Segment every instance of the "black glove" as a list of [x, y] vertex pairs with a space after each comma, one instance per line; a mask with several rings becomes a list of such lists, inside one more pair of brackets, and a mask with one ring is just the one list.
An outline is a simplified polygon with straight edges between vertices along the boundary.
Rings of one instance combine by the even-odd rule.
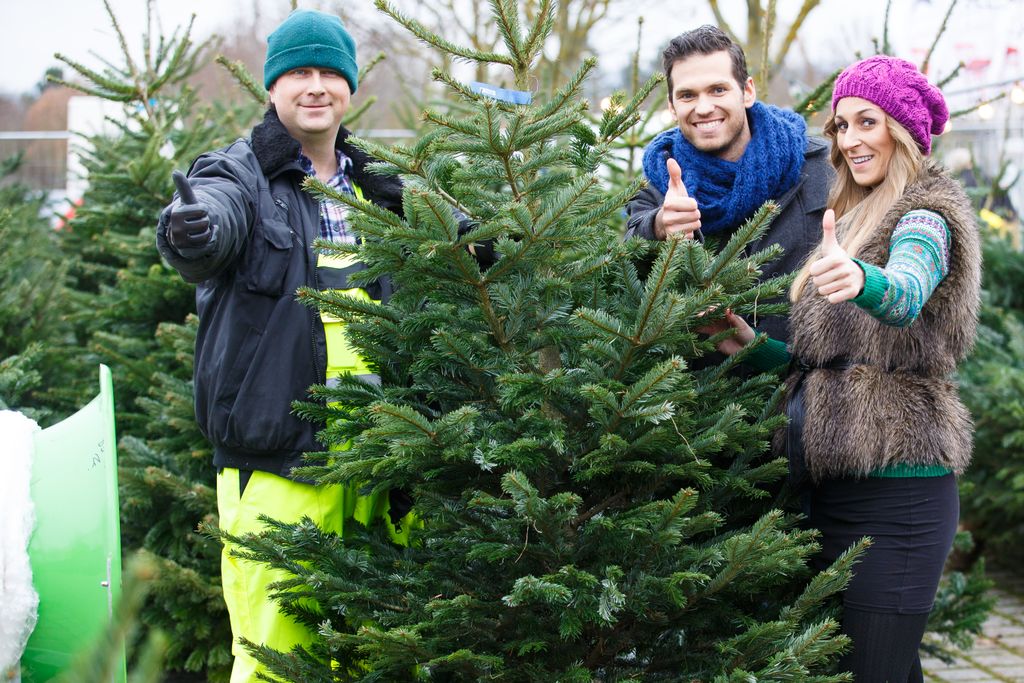
[[198, 201], [190, 184], [187, 177], [180, 171], [176, 170], [171, 174], [179, 195], [179, 201], [169, 213], [167, 236], [171, 246], [180, 252], [184, 248], [195, 248], [204, 246], [210, 243], [213, 238], [214, 233], [208, 212]]

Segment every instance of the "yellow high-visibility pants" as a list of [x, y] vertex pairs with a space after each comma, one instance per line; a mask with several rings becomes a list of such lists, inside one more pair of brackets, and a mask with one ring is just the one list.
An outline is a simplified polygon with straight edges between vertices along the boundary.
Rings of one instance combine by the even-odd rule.
[[[257, 519], [261, 514], [283, 522], [296, 522], [307, 515], [323, 530], [344, 536], [346, 521], [355, 520], [365, 525], [375, 518], [385, 518], [393, 541], [406, 546], [412, 514], [402, 520], [400, 532], [392, 526], [387, 514], [389, 503], [387, 494], [360, 496], [356, 485], [314, 485], [301, 483], [261, 471], [254, 471], [243, 493], [239, 495], [239, 470], [225, 467], [217, 476], [218, 509], [221, 529], [235, 536], [261, 531], [265, 526]], [[221, 564], [224, 599], [228, 609], [233, 640], [232, 647], [234, 661], [230, 683], [256, 683], [256, 674], [267, 670], [238, 642], [241, 637], [286, 653], [296, 645], [307, 645], [312, 642], [313, 634], [278, 609], [278, 605], [268, 597], [270, 584], [291, 577], [286, 571], [274, 569], [265, 564], [242, 559], [231, 555], [233, 545], [225, 543]]]

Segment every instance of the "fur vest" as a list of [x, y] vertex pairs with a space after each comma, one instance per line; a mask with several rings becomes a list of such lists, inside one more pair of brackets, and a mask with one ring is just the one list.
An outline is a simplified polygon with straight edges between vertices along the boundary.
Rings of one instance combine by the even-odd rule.
[[[787, 381], [790, 391], [803, 379], [804, 412], [802, 443], [808, 471], [814, 480], [846, 476], [864, 476], [876, 469], [895, 464], [946, 466], [960, 475], [971, 459], [973, 423], [960, 398], [952, 376], [958, 363], [968, 355], [974, 344], [980, 298], [980, 241], [971, 206], [961, 186], [929, 160], [915, 181], [911, 183], [858, 253], [858, 259], [883, 268], [888, 261], [891, 235], [900, 218], [913, 209], [928, 209], [944, 217], [950, 230], [950, 270], [925, 304], [918, 318], [907, 328], [885, 325], [851, 302], [832, 305], [809, 284], [794, 305], [791, 316], [792, 354], [805, 369], [795, 369]], [[836, 365], [838, 360], [842, 369], [830, 369], [822, 366]]]

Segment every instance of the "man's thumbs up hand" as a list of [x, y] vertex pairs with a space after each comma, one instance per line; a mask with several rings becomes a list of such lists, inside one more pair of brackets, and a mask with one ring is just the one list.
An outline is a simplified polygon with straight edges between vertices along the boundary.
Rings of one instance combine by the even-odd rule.
[[822, 223], [823, 236], [820, 257], [808, 268], [811, 279], [819, 294], [827, 297], [830, 303], [835, 304], [855, 298], [863, 291], [865, 277], [862, 268], [848, 256], [847, 252], [841, 247], [836, 236], [835, 217], [834, 211], [830, 209], [825, 212]]
[[657, 239], [663, 240], [676, 235], [686, 238], [692, 238], [694, 232], [701, 227], [700, 216], [696, 200], [690, 197], [682, 179], [682, 171], [676, 160], [669, 158], [666, 163], [669, 179], [668, 187], [664, 197], [663, 204], [655, 218], [654, 232]]
[[213, 230], [207, 209], [199, 203], [187, 177], [176, 169], [171, 175], [178, 192], [179, 199], [169, 213], [167, 231], [167, 236], [171, 245], [181, 253], [182, 249], [203, 247], [213, 239]]
[[669, 182], [668, 191], [684, 197], [689, 197], [682, 179], [682, 170], [677, 161], [669, 157], [666, 163], [667, 170], [669, 174]]

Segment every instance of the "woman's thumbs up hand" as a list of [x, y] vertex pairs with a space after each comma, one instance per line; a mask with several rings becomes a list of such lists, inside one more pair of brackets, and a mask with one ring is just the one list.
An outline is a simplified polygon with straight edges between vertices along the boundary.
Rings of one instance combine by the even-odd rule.
[[812, 281], [819, 294], [828, 298], [829, 303], [837, 304], [854, 298], [860, 294], [864, 286], [864, 273], [861, 267], [849, 257], [845, 250], [841, 247], [836, 236], [834, 211], [830, 209], [825, 212], [822, 223], [823, 235], [820, 258], [811, 264], [809, 271]]

